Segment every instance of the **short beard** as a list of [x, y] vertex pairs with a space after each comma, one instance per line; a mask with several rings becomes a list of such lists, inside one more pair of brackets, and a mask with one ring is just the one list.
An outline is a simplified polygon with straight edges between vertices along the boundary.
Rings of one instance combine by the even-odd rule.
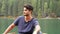
[[25, 16], [29, 16], [28, 13], [27, 15], [23, 15]]

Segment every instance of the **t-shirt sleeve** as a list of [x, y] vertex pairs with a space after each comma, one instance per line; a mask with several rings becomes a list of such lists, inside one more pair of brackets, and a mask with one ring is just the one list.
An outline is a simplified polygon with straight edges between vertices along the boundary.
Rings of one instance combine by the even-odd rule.
[[34, 22], [34, 26], [39, 25], [39, 23], [37, 19], [35, 19]]
[[14, 21], [13, 23], [17, 26], [19, 22], [20, 16], [15, 20]]

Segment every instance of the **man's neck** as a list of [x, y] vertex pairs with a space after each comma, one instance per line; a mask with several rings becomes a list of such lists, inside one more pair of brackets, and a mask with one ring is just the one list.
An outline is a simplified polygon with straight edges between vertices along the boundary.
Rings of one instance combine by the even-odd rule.
[[27, 22], [29, 21], [34, 17], [30, 16], [25, 16], [25, 21]]

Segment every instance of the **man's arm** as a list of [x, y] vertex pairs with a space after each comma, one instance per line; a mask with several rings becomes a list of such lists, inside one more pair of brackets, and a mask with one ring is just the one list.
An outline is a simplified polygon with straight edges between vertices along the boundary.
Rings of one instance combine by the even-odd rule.
[[5, 31], [3, 34], [6, 34], [15, 27], [15, 24], [13, 22]]
[[40, 26], [38, 25], [36, 25], [35, 28], [34, 32], [33, 33], [33, 34], [37, 34], [40, 30]]

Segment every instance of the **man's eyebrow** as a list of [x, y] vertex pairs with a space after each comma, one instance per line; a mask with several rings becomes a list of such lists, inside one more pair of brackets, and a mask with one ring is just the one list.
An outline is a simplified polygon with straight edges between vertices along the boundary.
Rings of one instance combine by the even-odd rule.
[[26, 11], [27, 11], [27, 9], [23, 10]]

